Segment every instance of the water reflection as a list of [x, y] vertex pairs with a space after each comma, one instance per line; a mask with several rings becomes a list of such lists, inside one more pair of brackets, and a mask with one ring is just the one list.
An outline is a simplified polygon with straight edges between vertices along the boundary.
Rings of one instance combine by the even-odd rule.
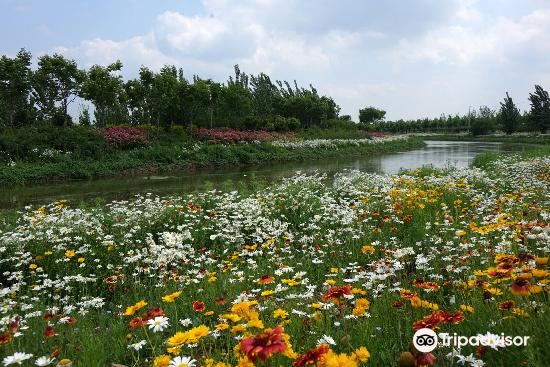
[[149, 192], [159, 194], [177, 193], [208, 189], [213, 187], [230, 189], [249, 184], [257, 179], [269, 182], [293, 175], [297, 170], [307, 173], [324, 172], [330, 175], [345, 169], [353, 169], [370, 172], [393, 174], [402, 169], [413, 169], [429, 164], [439, 168], [453, 167], [467, 167], [478, 153], [490, 151], [522, 151], [525, 147], [518, 145], [510, 145], [499, 143], [467, 142], [427, 141], [426, 147], [410, 151], [372, 156], [318, 160], [314, 161], [264, 164], [256, 166], [221, 168], [213, 170], [203, 170], [196, 172], [183, 172], [168, 177], [150, 178], [144, 177], [114, 178], [83, 181], [78, 181], [4, 189], [0, 192], [0, 207], [17, 207], [29, 204], [41, 204], [65, 198], [74, 202], [100, 197], [107, 200], [128, 198], [136, 194]]

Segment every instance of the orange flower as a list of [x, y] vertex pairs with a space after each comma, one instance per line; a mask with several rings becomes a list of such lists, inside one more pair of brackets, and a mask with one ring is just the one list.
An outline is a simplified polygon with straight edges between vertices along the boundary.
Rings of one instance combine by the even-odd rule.
[[263, 284], [269, 284], [273, 282], [275, 278], [269, 275], [262, 275], [257, 281], [258, 283]]
[[129, 323], [130, 330], [131, 329], [133, 329], [143, 327], [146, 323], [147, 322], [140, 317], [136, 317], [132, 319], [131, 319]]
[[146, 316], [147, 319], [151, 319], [155, 317], [163, 316], [165, 315], [162, 309], [158, 307], [152, 307], [154, 308], [149, 309], [146, 315]]
[[524, 278], [523, 277], [519, 277], [515, 279], [511, 285], [511, 290], [514, 295], [519, 296], [526, 296], [530, 294], [530, 290], [531, 286], [529, 282]]

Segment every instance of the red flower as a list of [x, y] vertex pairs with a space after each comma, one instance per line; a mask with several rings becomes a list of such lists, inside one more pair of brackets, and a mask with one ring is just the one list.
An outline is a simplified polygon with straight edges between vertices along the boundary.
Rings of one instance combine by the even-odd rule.
[[11, 335], [7, 333], [3, 333], [5, 334], [0, 334], [0, 345], [7, 344], [11, 339]]
[[43, 334], [46, 337], [52, 337], [56, 335], [54, 328], [51, 326], [47, 326]]
[[196, 312], [204, 312], [205, 308], [205, 306], [204, 302], [200, 301], [194, 301], [192, 304], [193, 310]]
[[413, 328], [414, 330], [418, 330], [422, 328], [429, 328], [433, 330], [437, 328], [440, 323], [447, 323], [458, 324], [464, 320], [464, 317], [460, 311], [453, 313], [448, 312], [441, 310], [435, 311], [425, 317], [421, 320], [414, 323]]
[[298, 357], [293, 363], [293, 367], [304, 367], [308, 366], [315, 365], [319, 362], [323, 355], [327, 353], [331, 349], [327, 345], [323, 344], [315, 348], [310, 350], [304, 354]]
[[436, 357], [433, 354], [429, 353], [422, 353], [416, 357], [416, 361], [418, 366], [430, 366], [434, 365], [436, 361]]
[[508, 300], [498, 304], [500, 305], [498, 306], [500, 310], [510, 310], [514, 308], [515, 306], [515, 302], [512, 300]]
[[261, 360], [265, 360], [275, 354], [284, 352], [287, 347], [283, 337], [284, 328], [278, 325], [275, 329], [266, 329], [263, 333], [241, 340], [240, 347], [250, 360], [254, 362], [259, 358]]
[[341, 287], [337, 286], [334, 286], [330, 287], [328, 291], [322, 296], [322, 300], [326, 302], [326, 301], [331, 300], [336, 303], [340, 303], [339, 302], [344, 296], [345, 295], [350, 295], [351, 293], [351, 289], [352, 289], [350, 285], [346, 285]]

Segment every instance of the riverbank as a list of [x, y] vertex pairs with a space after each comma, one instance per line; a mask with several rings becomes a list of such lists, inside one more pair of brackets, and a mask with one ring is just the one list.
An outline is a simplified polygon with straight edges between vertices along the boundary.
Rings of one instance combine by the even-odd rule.
[[425, 140], [460, 141], [492, 142], [516, 143], [519, 144], [550, 144], [550, 134], [542, 135], [538, 134], [536, 135], [518, 134], [506, 135], [502, 134], [496, 135], [484, 135], [476, 136], [468, 134], [410, 134], [413, 136], [421, 138]]
[[193, 170], [197, 168], [234, 166], [272, 162], [283, 162], [311, 160], [328, 158], [357, 156], [401, 151], [423, 147], [425, 143], [418, 138], [390, 136], [383, 138], [355, 139], [318, 139], [229, 144], [196, 142], [190, 142], [183, 144], [160, 145], [156, 144], [124, 151], [114, 151], [108, 155], [103, 155], [96, 159], [75, 159], [71, 154], [59, 155], [54, 158], [35, 162], [20, 162], [0, 167], [0, 185], [22, 185], [50, 181], [73, 180], [115, 176], [150, 175], [164, 174], [176, 170]]

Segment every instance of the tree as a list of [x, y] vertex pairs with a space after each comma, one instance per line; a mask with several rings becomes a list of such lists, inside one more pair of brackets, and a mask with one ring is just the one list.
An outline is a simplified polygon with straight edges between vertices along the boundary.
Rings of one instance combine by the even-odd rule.
[[16, 121], [17, 114], [24, 120], [28, 120], [30, 112], [29, 96], [31, 73], [30, 67], [31, 63], [31, 54], [22, 48], [14, 59], [3, 55], [0, 59], [0, 113], [3, 113], [0, 117], [0, 122], [3, 120], [11, 126], [15, 125], [16, 122], [20, 123], [24, 121]]
[[364, 124], [369, 124], [379, 122], [385, 118], [386, 112], [387, 111], [382, 110], [372, 107], [365, 107], [367, 108], [360, 109], [359, 112], [359, 121]]
[[550, 126], [550, 98], [548, 92], [544, 90], [541, 86], [535, 84], [535, 93], [530, 93], [529, 100], [531, 105], [530, 116], [530, 121], [535, 129], [541, 132], [541, 133], [545, 133]]
[[38, 64], [38, 68], [33, 74], [33, 95], [41, 107], [50, 117], [55, 107], [55, 102], [59, 103], [63, 117], [63, 126], [66, 126], [68, 121], [68, 105], [74, 101], [79, 92], [86, 75], [85, 72], [79, 69], [75, 61], [64, 58], [62, 55], [54, 54], [53, 56], [45, 55], [39, 58]]
[[511, 134], [517, 130], [519, 124], [520, 114], [519, 110], [514, 103], [512, 99], [507, 92], [503, 102], [500, 103], [501, 107], [500, 112], [498, 117], [499, 121], [503, 128], [503, 131], [507, 134]]
[[104, 126], [108, 123], [110, 119], [115, 119], [119, 120], [122, 114], [121, 109], [121, 102], [126, 99], [121, 76], [112, 74], [121, 70], [123, 65], [118, 61], [105, 67], [99, 65], [95, 65], [91, 67], [83, 84], [81, 90], [82, 97], [89, 100], [94, 104], [95, 110], [96, 125], [100, 126]]
[[475, 111], [471, 114], [472, 120], [471, 124], [470, 131], [474, 136], [488, 134], [494, 130], [495, 115], [495, 111], [491, 109], [487, 106], [481, 106], [476, 115]]

